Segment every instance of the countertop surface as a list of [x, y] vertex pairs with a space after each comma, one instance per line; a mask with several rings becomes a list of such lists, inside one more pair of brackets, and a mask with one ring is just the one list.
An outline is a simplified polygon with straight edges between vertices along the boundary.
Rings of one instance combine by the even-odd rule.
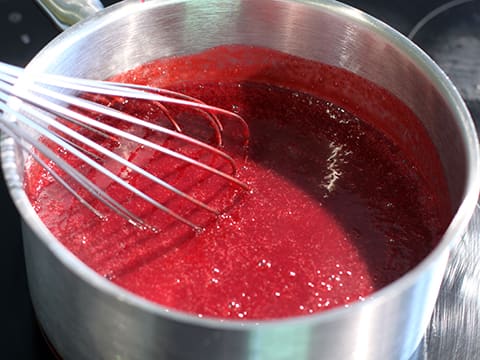
[[[476, 0], [418, 0], [414, 2], [399, 0], [386, 1], [376, 0], [351, 0], [346, 2], [384, 21], [411, 38], [431, 56], [451, 78], [461, 92], [476, 122], [480, 125], [480, 1]], [[412, 360], [427, 359], [480, 359], [480, 265], [478, 261], [480, 254], [480, 207], [478, 205], [468, 232], [453, 252], [431, 323], [423, 340]], [[2, 240], [0, 244], [0, 275], [4, 293], [0, 298], [0, 315], [3, 321], [0, 339], [0, 359], [55, 359], [45, 342], [36, 322], [29, 296], [24, 266], [19, 217], [10, 199], [2, 178], [0, 182], [0, 202], [2, 209]], [[32, 0], [0, 0], [0, 60], [23, 66], [49, 41], [59, 32]], [[117, 1], [102, 1], [107, 6]]]

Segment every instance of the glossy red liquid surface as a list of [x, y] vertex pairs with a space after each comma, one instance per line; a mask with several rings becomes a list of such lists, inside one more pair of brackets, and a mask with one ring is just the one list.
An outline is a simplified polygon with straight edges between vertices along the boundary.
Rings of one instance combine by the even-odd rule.
[[[419, 122], [408, 108], [386, 91], [348, 72], [264, 49], [233, 46], [217, 48], [201, 54], [180, 58], [160, 60], [119, 76], [117, 80], [167, 86], [242, 115], [249, 124], [251, 135], [247, 161], [242, 150], [242, 128], [236, 120], [224, 118], [225, 151], [234, 156], [239, 168], [237, 177], [249, 185], [249, 192], [188, 165], [125, 141], [97, 139], [124, 156], [146, 167], [152, 172], [223, 211], [217, 218], [166, 192], [125, 168], [105, 160], [103, 164], [125, 177], [132, 183], [205, 227], [205, 232], [198, 234], [82, 165], [68, 153], [63, 155], [116, 198], [160, 230], [157, 234], [149, 230], [141, 231], [111, 213], [106, 220], [100, 220], [74, 200], [38, 166], [31, 165], [26, 181], [27, 193], [42, 219], [60, 241], [90, 267], [117, 284], [141, 296], [166, 306], [203, 316], [239, 319], [265, 319], [309, 314], [360, 300], [403, 275], [421, 261], [439, 241], [450, 217], [446, 186], [434, 149]], [[144, 137], [204, 160], [212, 165], [227, 169], [229, 165], [219, 158], [192, 146], [146, 131], [119, 124]], [[172, 110], [185, 132], [208, 141], [213, 139], [211, 128], [194, 112]], [[132, 101], [120, 101], [111, 105], [151, 121], [167, 124], [157, 105]], [[415, 136], [404, 137], [404, 129], [414, 132]]]

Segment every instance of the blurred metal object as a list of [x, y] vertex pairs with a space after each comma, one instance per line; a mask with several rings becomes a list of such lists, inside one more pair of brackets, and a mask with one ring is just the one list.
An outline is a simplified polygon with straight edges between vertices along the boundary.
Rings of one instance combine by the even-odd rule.
[[63, 30], [80, 21], [96, 13], [104, 7], [100, 0], [34, 0], [52, 19], [55, 22], [56, 26]]
[[480, 344], [478, 340], [480, 336], [480, 295], [479, 291], [480, 277], [480, 264], [478, 260], [480, 255], [480, 208], [478, 204], [473, 217], [469, 225], [467, 233], [457, 247], [453, 250], [446, 273], [433, 314], [431, 323], [421, 344], [411, 360], [423, 360], [430, 359], [441, 360], [460, 359], [471, 360], [478, 359], [480, 355]]
[[[92, 271], [59, 244], [40, 221], [26, 198], [21, 181], [23, 169], [18, 150], [9, 138], [3, 140], [2, 147], [4, 170], [11, 193], [24, 221], [24, 241], [30, 290], [38, 318], [55, 347], [64, 358], [85, 359], [93, 358], [246, 360], [317, 359], [408, 359], [419, 344], [429, 323], [450, 253], [465, 231], [476, 204], [480, 185], [479, 147], [472, 120], [462, 99], [452, 84], [435, 63], [402, 35], [360, 11], [332, 1], [251, 0], [235, 1], [132, 1], [120, 3], [67, 30], [38, 54], [29, 66], [33, 70], [54, 72], [65, 75], [104, 78], [160, 57], [198, 52], [216, 45], [238, 43], [267, 47], [347, 69], [389, 90], [407, 104], [421, 119], [438, 151], [447, 176], [455, 217], [438, 247], [416, 268], [363, 302], [311, 316], [256, 323], [202, 319], [151, 303], [116, 286]], [[360, 101], [365, 94], [355, 94], [359, 105], [369, 106]], [[114, 51], [123, 56], [111, 56]]]

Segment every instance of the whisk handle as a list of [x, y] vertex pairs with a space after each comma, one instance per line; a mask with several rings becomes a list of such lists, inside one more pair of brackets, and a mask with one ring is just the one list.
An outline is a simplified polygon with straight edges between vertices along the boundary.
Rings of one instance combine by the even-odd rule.
[[58, 27], [62, 30], [64, 30], [77, 22], [94, 14], [103, 8], [103, 4], [98, 0], [35, 0], [36, 3], [49, 15], [56, 25]]

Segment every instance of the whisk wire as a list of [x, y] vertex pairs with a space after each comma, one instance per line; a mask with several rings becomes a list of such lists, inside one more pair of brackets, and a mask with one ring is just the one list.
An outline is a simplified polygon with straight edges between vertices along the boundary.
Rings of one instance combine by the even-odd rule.
[[[12, 129], [13, 122], [7, 125], [8, 133], [11, 134], [15, 131], [19, 134], [21, 139], [25, 140], [30, 143], [45, 156], [65, 172], [82, 186], [95, 195], [102, 203], [106, 205], [133, 224], [139, 226], [147, 226], [151, 229], [154, 229], [121, 205], [83, 175], [53, 152], [41, 142], [35, 139], [24, 130], [16, 128]], [[14, 112], [16, 119], [27, 125], [46, 138], [54, 142], [73, 154], [93, 168], [105, 175], [149, 203], [173, 217], [199, 231], [199, 227], [183, 217], [136, 188], [89, 157], [65, 141], [64, 139], [38, 123], [31, 121], [29, 117], [17, 112]], [[61, 176], [45, 163], [41, 162], [56, 180]], [[84, 199], [70, 186], [66, 189], [71, 192], [77, 199], [80, 198], [82, 203], [89, 203]], [[37, 114], [39, 119], [52, 121], [42, 114]], [[187, 198], [193, 202], [197, 203], [199, 201], [187, 195]], [[64, 185], [66, 183], [63, 179], [60, 184]], [[95, 214], [99, 215], [98, 210], [94, 210]], [[88, 208], [92, 209], [94, 207], [89, 204]], [[150, 173], [149, 178], [155, 178]], [[174, 187], [172, 191], [178, 193]], [[5, 109], [2, 103], [1, 110]], [[33, 157], [38, 160], [38, 155]], [[29, 155], [34, 152], [28, 151]], [[143, 170], [142, 173], [149, 174]]]
[[[20, 128], [16, 124], [8, 123], [0, 123], [1, 128], [6, 134], [14, 139], [16, 143], [43, 167], [47, 170], [52, 177], [57, 181], [78, 200], [91, 211], [100, 218], [104, 218], [103, 214], [93, 206], [83, 197], [49, 165], [35, 152], [30, 147], [25, 144], [25, 141], [31, 145], [50, 161], [55, 161], [58, 167], [67, 173], [76, 181], [88, 191], [93, 194], [104, 204], [126, 219], [131, 223], [135, 225], [147, 226], [142, 220], [130, 212], [84, 176], [74, 168], [54, 153], [44, 144], [33, 137], [26, 131]], [[0, 108], [3, 112], [5, 109], [4, 104], [0, 103]], [[16, 113], [20, 119], [23, 115]]]
[[[237, 114], [218, 108], [210, 106], [194, 98], [168, 90], [152, 88], [147, 86], [71, 78], [57, 75], [31, 74], [26, 75], [23, 69], [0, 62], [0, 114], [11, 114], [10, 121], [3, 116], [0, 127], [72, 194], [98, 216], [103, 216], [33, 150], [24, 143], [27, 142], [104, 204], [133, 224], [143, 227], [147, 226], [144, 221], [123, 206], [56, 154], [39, 138], [30, 134], [27, 128], [44, 138], [48, 139], [107, 177], [159, 209], [196, 230], [200, 230], [199, 226], [154, 199], [99, 163], [91, 149], [123, 165], [168, 190], [207, 211], [218, 214], [218, 210], [182, 191], [136, 164], [124, 158], [68, 126], [65, 122], [77, 125], [106, 137], [113, 135], [136, 143], [200, 168], [225, 179], [245, 189], [247, 185], [235, 177], [236, 167], [233, 158], [218, 148], [181, 133], [174, 119], [170, 119], [175, 131], [136, 117], [80, 96], [63, 93], [64, 89], [77, 92], [125, 98], [131, 98], [157, 102], [163, 112], [168, 111], [163, 104], [167, 103], [190, 107], [196, 109], [205, 116], [215, 131], [217, 144], [221, 144], [221, 134], [223, 127], [215, 113], [227, 115], [239, 120], [246, 137], [245, 144], [248, 144], [248, 127], [245, 121]], [[231, 167], [230, 174], [154, 142], [100, 121], [75, 109], [82, 109], [88, 112], [116, 119], [169, 136], [199, 147], [223, 158]]]

